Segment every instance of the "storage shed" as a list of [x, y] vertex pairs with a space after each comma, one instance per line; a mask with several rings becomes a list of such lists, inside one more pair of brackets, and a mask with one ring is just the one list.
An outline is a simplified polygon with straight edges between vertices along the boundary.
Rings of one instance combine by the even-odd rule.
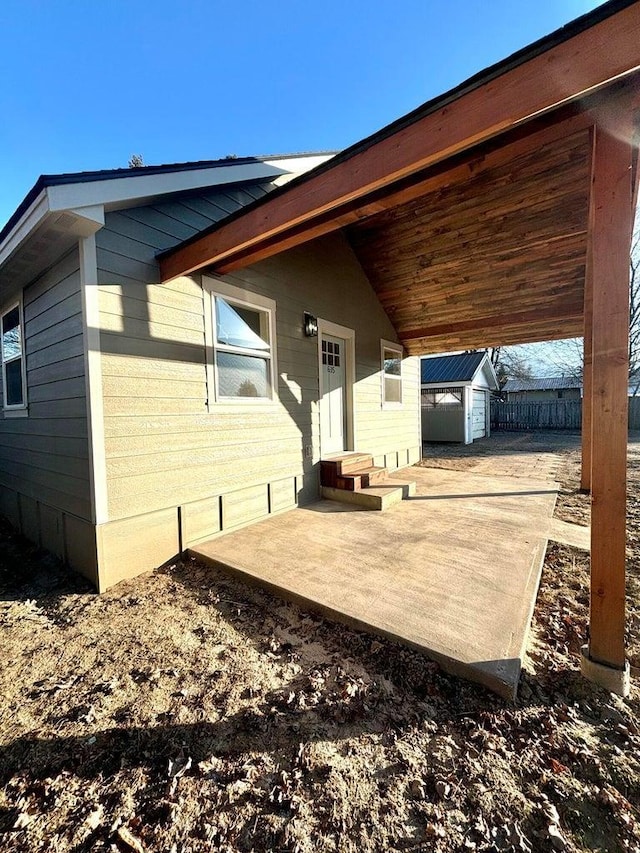
[[421, 408], [423, 441], [462, 442], [466, 444], [490, 434], [490, 408], [489, 401], [491, 390], [498, 390], [497, 378], [486, 350], [444, 356], [424, 358], [421, 362]]

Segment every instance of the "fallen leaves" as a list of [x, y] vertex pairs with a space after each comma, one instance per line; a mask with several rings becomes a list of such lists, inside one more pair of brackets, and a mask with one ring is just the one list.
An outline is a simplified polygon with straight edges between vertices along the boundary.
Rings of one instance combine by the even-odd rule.
[[[0, 637], [9, 651], [2, 684], [0, 767], [0, 849], [5, 853], [93, 850], [110, 853], [207, 853], [211, 850], [296, 853], [425, 849], [439, 853], [577, 853], [591, 848], [639, 851], [640, 753], [637, 697], [628, 703], [591, 688], [578, 676], [574, 646], [586, 626], [587, 601], [582, 599], [588, 566], [578, 553], [555, 546], [548, 553], [521, 697], [515, 707], [452, 677], [411, 650], [305, 613], [190, 561], [142, 577], [102, 595], [25, 592], [24, 601], [1, 604]], [[630, 596], [630, 624], [638, 626], [640, 588]]]
[[117, 837], [127, 848], [135, 853], [145, 853], [145, 849], [141, 841], [125, 826], [120, 826], [117, 831]]

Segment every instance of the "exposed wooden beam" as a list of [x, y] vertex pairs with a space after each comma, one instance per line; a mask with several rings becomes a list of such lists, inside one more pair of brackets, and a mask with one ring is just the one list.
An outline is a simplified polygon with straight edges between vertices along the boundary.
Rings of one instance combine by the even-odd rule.
[[254, 244], [417, 172], [571, 101], [575, 101], [640, 68], [640, 3], [634, 3], [585, 30], [475, 87], [453, 100], [389, 134], [382, 134], [347, 158], [293, 186], [199, 240], [178, 248], [160, 261], [163, 281], [219, 261]]
[[279, 234], [255, 243], [215, 264], [215, 271], [222, 274], [239, 269], [331, 232], [351, 225], [458, 183], [462, 183], [480, 174], [509, 162], [520, 156], [538, 151], [549, 143], [572, 136], [592, 126], [595, 118], [588, 112], [578, 112], [571, 106], [558, 113], [553, 122], [546, 116], [531, 123], [526, 130], [522, 127], [502, 138], [499, 146], [496, 140], [474, 149], [368, 195], [363, 199], [351, 202]]
[[[593, 386], [592, 367], [592, 343], [591, 320], [591, 309], [585, 298], [584, 342], [583, 349], [583, 384], [581, 439], [581, 490], [588, 493], [591, 489], [592, 439], [592, 390]], [[585, 292], [591, 289], [588, 272], [585, 281]]]
[[591, 474], [592, 511], [591, 526], [591, 591], [589, 660], [616, 670], [625, 668], [625, 559], [626, 537], [626, 485], [628, 406], [629, 258], [633, 215], [632, 169], [634, 156], [630, 127], [617, 126], [615, 134], [601, 127], [595, 128], [593, 183], [591, 192], [590, 255], [593, 292], [592, 307], [592, 451]]
[[421, 355], [451, 352], [452, 350], [481, 349], [486, 347], [516, 345], [563, 339], [580, 336], [582, 329], [582, 318], [578, 320], [566, 320], [555, 323], [551, 322], [512, 327], [500, 327], [485, 330], [477, 329], [456, 334], [409, 340], [403, 344], [408, 355]]

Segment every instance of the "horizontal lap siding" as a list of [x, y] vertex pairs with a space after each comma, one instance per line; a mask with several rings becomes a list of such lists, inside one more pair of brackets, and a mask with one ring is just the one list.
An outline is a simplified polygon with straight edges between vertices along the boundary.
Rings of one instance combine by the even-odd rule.
[[182, 278], [160, 286], [155, 254], [203, 228], [266, 191], [260, 187], [250, 187], [106, 215], [106, 226], [97, 235], [105, 442], [109, 517], [111, 521], [190, 503], [303, 472], [300, 433], [283, 405], [228, 407], [209, 412], [204, 331], [205, 300], [199, 279]]
[[34, 500], [89, 521], [91, 513], [81, 299], [78, 253], [75, 249], [25, 289], [23, 293], [27, 379], [28, 418], [8, 418], [0, 415], [0, 484]]
[[[404, 359], [402, 365], [402, 389], [403, 403], [399, 407], [381, 408], [381, 398], [382, 390], [380, 373], [374, 374], [374, 370], [380, 371], [380, 354], [377, 361], [361, 361], [358, 366], [356, 405], [357, 409], [356, 436], [357, 446], [366, 450], [376, 456], [395, 451], [419, 446], [420, 412], [419, 396], [420, 394], [419, 357], [411, 357]], [[398, 467], [402, 467], [403, 461], [399, 460]]]
[[[398, 339], [346, 241], [340, 235], [324, 239], [225, 277], [226, 281], [276, 300], [277, 338], [278, 402], [262, 405], [213, 405], [208, 412], [204, 313], [210, 306], [197, 277], [184, 277], [160, 286], [155, 254], [206, 226], [203, 217], [210, 222], [236, 209], [249, 190], [240, 190], [108, 214], [105, 227], [97, 235], [105, 440], [109, 521], [114, 522], [137, 514], [158, 512], [175, 506], [192, 506], [192, 529], [200, 529], [200, 516], [216, 521], [215, 503], [198, 504], [219, 495], [228, 496], [219, 507], [223, 524], [237, 523], [231, 494], [259, 513], [287, 506], [295, 491], [302, 502], [315, 498], [318, 492], [319, 429], [317, 340], [304, 337], [301, 320], [304, 310], [356, 330], [356, 438], [358, 446], [378, 455], [400, 453], [400, 463], [407, 460], [407, 449], [418, 447], [418, 374], [413, 359], [404, 363], [405, 404], [401, 410], [382, 410], [380, 387], [380, 338]], [[249, 502], [250, 489], [265, 484]], [[252, 186], [251, 193], [257, 197], [263, 190]]]
[[[402, 453], [412, 447], [415, 455], [419, 446], [419, 360], [413, 357], [402, 360], [403, 404], [397, 408], [383, 408], [382, 400], [380, 339], [397, 341], [397, 336], [351, 249], [341, 235], [332, 235], [227, 276], [226, 280], [276, 299], [278, 308], [278, 364], [280, 375], [287, 374], [293, 383], [301, 388], [303, 402], [295, 416], [304, 422], [303, 444], [314, 444], [314, 463], [318, 458], [320, 425], [318, 399], [317, 339], [305, 339], [302, 328], [303, 311], [308, 311], [323, 319], [354, 330], [356, 347], [355, 428], [355, 449], [371, 453], [393, 468], [407, 463], [407, 457]], [[309, 478], [308, 490], [311, 495], [316, 481]]]

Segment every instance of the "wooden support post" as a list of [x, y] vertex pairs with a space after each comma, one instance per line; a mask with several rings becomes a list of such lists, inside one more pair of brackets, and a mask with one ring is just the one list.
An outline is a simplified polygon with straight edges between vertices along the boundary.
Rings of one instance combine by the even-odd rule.
[[582, 416], [582, 433], [581, 490], [586, 493], [591, 491], [592, 438], [592, 345], [591, 330], [585, 321], [584, 346], [583, 381]]
[[583, 672], [614, 690], [607, 678], [625, 672], [625, 643], [626, 456], [627, 452], [628, 380], [629, 257], [633, 214], [632, 207], [632, 146], [630, 133], [614, 133], [609, 125], [595, 127], [593, 174], [591, 192], [589, 249], [593, 295], [591, 316], [592, 328], [592, 419], [591, 492], [592, 496], [590, 642]]
[[[584, 323], [582, 425], [581, 489], [588, 493], [591, 489], [592, 443], [592, 391], [593, 387], [592, 364], [593, 336], [592, 322], [593, 312], [593, 281], [592, 240], [590, 235], [587, 244], [587, 253], [585, 269], [584, 300]], [[592, 149], [591, 182], [593, 186], [595, 128], [592, 131]], [[593, 203], [590, 207], [589, 235], [592, 234], [592, 223]]]

